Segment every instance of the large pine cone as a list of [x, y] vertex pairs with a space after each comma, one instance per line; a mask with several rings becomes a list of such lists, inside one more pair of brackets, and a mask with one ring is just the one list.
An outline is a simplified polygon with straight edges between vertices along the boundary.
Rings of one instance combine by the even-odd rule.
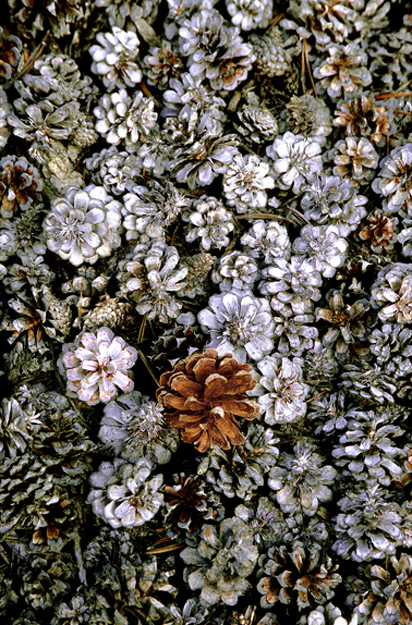
[[209, 349], [202, 353], [198, 352], [177, 363], [173, 370], [162, 374], [157, 395], [158, 400], [165, 406], [165, 418], [173, 427], [183, 430], [182, 437], [184, 442], [193, 443], [201, 453], [216, 444], [226, 450], [233, 445], [241, 444], [244, 440], [235, 417], [242, 417], [252, 421], [259, 415], [259, 408], [257, 403], [246, 395], [246, 391], [253, 389], [257, 383], [253, 378], [251, 365], [241, 364], [229, 353], [219, 357], [216, 349]]

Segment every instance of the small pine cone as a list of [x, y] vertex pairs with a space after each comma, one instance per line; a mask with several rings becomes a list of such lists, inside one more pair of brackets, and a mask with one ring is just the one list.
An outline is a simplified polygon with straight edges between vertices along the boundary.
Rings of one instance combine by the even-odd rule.
[[257, 97], [253, 94], [237, 113], [241, 125], [236, 127], [240, 133], [245, 136], [246, 140], [250, 140], [256, 143], [262, 143], [266, 141], [274, 140], [278, 132], [278, 124], [276, 119], [272, 113], [261, 103]]
[[186, 477], [183, 472], [182, 474], [173, 476], [175, 483], [173, 486], [166, 485], [164, 488], [166, 502], [167, 516], [167, 522], [171, 525], [174, 530], [178, 531], [182, 529], [188, 529], [191, 533], [199, 528], [207, 511], [207, 506], [206, 502], [207, 496], [204, 491], [202, 484], [198, 478], [191, 476]]
[[21, 57], [22, 46], [22, 42], [18, 37], [11, 35], [7, 36], [2, 27], [0, 27], [0, 84], [5, 90], [9, 87], [12, 81], [13, 76], [17, 71]]
[[135, 316], [132, 313], [133, 305], [127, 302], [119, 302], [119, 298], [111, 298], [107, 295], [104, 300], [98, 303], [94, 309], [88, 312], [84, 318], [83, 327], [84, 330], [89, 331], [104, 326], [114, 329], [120, 327], [125, 327], [131, 324], [135, 320]]
[[66, 301], [60, 300], [55, 296], [52, 293], [49, 287], [43, 284], [41, 291], [41, 299], [46, 310], [51, 318], [51, 328], [45, 328], [48, 334], [57, 340], [61, 340], [56, 334], [56, 332], [63, 336], [68, 336], [70, 333], [72, 325], [72, 312], [70, 306]]
[[243, 444], [244, 438], [240, 431], [236, 416], [251, 420], [258, 416], [259, 410], [258, 404], [246, 395], [246, 391], [253, 389], [256, 383], [253, 377], [252, 368], [249, 364], [240, 364], [230, 353], [219, 357], [216, 349], [209, 349], [202, 353], [195, 353], [177, 364], [171, 372], [163, 373], [160, 379], [160, 386], [157, 392], [157, 399], [165, 408], [165, 416], [170, 425], [183, 430], [182, 437], [184, 442], [193, 443], [201, 453], [216, 444], [226, 450], [235, 445]]
[[199, 326], [194, 321], [188, 325], [176, 325], [166, 330], [155, 342], [151, 344], [149, 357], [152, 363], [159, 368], [161, 372], [172, 369], [174, 365], [177, 361], [198, 350], [204, 341], [204, 337], [200, 330]]
[[39, 173], [37, 169], [23, 157], [7, 156], [0, 160], [0, 213], [2, 218], [11, 218], [17, 211], [20, 208], [24, 210], [28, 209], [36, 197], [37, 193], [42, 190], [42, 182], [39, 178]]
[[188, 267], [188, 272], [186, 276], [186, 285], [182, 295], [193, 299], [199, 296], [204, 296], [206, 293], [205, 287], [207, 284], [207, 277], [212, 268], [214, 260], [213, 256], [210, 254], [205, 252], [189, 257], [184, 260], [184, 266]]
[[286, 45], [290, 44], [294, 38], [289, 38], [285, 43], [279, 28], [271, 28], [262, 36], [253, 35], [250, 39], [253, 45], [253, 51], [256, 56], [256, 66], [259, 73], [270, 78], [277, 76], [282, 76], [290, 72], [292, 63], [292, 56], [286, 48]]
[[160, 47], [151, 47], [147, 56], [142, 60], [145, 67], [148, 80], [148, 84], [162, 88], [166, 88], [171, 78], [178, 78], [183, 71], [184, 67], [182, 60], [178, 52], [171, 46], [170, 42], [163, 40]]
[[285, 605], [295, 601], [300, 612], [313, 604], [324, 603], [335, 595], [334, 589], [342, 580], [341, 576], [337, 573], [338, 565], [333, 565], [331, 558], [320, 553], [312, 554], [304, 548], [303, 543], [297, 542], [290, 551], [287, 546], [283, 545], [279, 548], [270, 548], [268, 554], [263, 554], [259, 560], [261, 578], [256, 589], [262, 594], [261, 603], [262, 608], [269, 609], [279, 601]]

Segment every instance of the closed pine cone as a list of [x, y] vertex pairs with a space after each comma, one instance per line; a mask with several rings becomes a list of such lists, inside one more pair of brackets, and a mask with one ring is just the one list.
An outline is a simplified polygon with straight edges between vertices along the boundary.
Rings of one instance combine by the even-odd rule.
[[258, 416], [259, 410], [257, 403], [246, 395], [246, 391], [252, 390], [257, 382], [253, 379], [252, 368], [249, 364], [240, 364], [230, 353], [219, 357], [216, 349], [208, 349], [203, 353], [196, 353], [177, 363], [172, 371], [163, 373], [160, 379], [160, 387], [157, 392], [157, 398], [163, 404], [167, 421], [174, 427], [183, 430], [182, 437], [184, 442], [193, 443], [201, 453], [216, 444], [226, 450], [243, 442], [244, 438], [240, 431], [236, 416], [252, 420]]

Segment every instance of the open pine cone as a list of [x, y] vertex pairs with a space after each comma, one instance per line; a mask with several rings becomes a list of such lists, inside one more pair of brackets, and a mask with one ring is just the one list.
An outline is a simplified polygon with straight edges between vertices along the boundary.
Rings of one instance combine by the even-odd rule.
[[173, 370], [163, 373], [160, 379], [160, 387], [157, 392], [157, 399], [163, 404], [167, 421], [174, 427], [183, 430], [182, 437], [184, 442], [193, 443], [200, 452], [204, 452], [215, 444], [226, 450], [243, 442], [244, 438], [240, 431], [236, 416], [252, 420], [258, 416], [259, 410], [258, 404], [246, 395], [246, 391], [254, 389], [256, 382], [253, 378], [251, 365], [241, 364], [229, 353], [219, 357], [216, 349], [208, 349], [203, 353], [197, 352], [176, 364]]

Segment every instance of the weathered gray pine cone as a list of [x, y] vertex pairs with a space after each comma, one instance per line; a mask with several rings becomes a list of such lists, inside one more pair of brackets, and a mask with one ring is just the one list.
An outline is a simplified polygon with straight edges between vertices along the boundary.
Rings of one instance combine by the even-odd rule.
[[376, 625], [383, 622], [392, 623], [408, 623], [412, 619], [410, 579], [412, 575], [412, 557], [408, 554], [402, 553], [398, 556], [393, 556], [382, 565], [374, 564], [369, 564], [359, 571], [362, 575], [362, 584], [364, 592], [356, 594], [355, 600], [356, 604], [355, 613], [358, 617], [360, 625]]
[[[349, 347], [355, 345], [354, 349], [357, 349], [356, 344], [366, 339], [370, 317], [368, 314], [370, 307], [369, 299], [365, 297], [357, 299], [353, 304], [347, 304], [339, 291], [331, 291], [327, 293], [328, 308], [316, 308], [316, 320], [324, 319], [330, 325], [326, 333], [322, 338], [322, 343], [328, 347], [335, 345], [336, 353], [338, 357], [347, 354]], [[368, 347], [366, 346], [361, 348], [367, 353]]]
[[153, 466], [151, 462], [142, 457], [133, 465], [117, 458], [113, 463], [106, 461], [101, 464], [98, 472], [92, 474], [90, 478], [92, 489], [89, 494], [88, 501], [92, 506], [94, 513], [115, 528], [123, 527], [127, 528], [138, 527], [150, 520], [156, 515], [163, 503], [164, 496], [160, 491], [163, 481], [163, 476], [159, 474], [151, 476]]
[[263, 209], [267, 203], [267, 196], [266, 189], [272, 189], [275, 185], [275, 181], [269, 173], [269, 165], [261, 160], [257, 155], [253, 154], [244, 157], [238, 154], [229, 164], [226, 171], [223, 176], [223, 192], [230, 206], [235, 206], [238, 213], [244, 213], [251, 209]]
[[272, 265], [274, 260], [282, 257], [285, 261], [289, 261], [291, 252], [291, 244], [287, 229], [276, 221], [255, 220], [251, 229], [241, 237], [241, 245], [248, 247], [247, 251], [253, 258], [262, 258], [267, 265]]
[[34, 62], [34, 66], [30, 73], [24, 75], [21, 79], [16, 81], [14, 85], [21, 97], [15, 101], [15, 107], [20, 114], [24, 113], [24, 109], [29, 105], [36, 104], [43, 108], [46, 102], [57, 107], [61, 106], [72, 101], [79, 101], [87, 106], [97, 94], [98, 90], [89, 76], [83, 75], [75, 61], [70, 57], [64, 54], [52, 53], [41, 57]]
[[241, 30], [248, 31], [258, 28], [262, 29], [267, 28], [272, 17], [273, 8], [270, 0], [226, 0], [226, 4], [228, 12], [231, 17], [232, 24], [241, 28]]
[[277, 351], [281, 356], [290, 357], [291, 355], [295, 357], [301, 357], [304, 352], [307, 359], [309, 355], [316, 347], [318, 336], [318, 330], [313, 324], [315, 320], [314, 315], [301, 315], [290, 318], [274, 315], [275, 327], [275, 335], [279, 340], [277, 346]]
[[285, 112], [280, 115], [285, 118], [285, 130], [316, 140], [322, 146], [326, 144], [326, 139], [332, 131], [332, 119], [329, 108], [321, 98], [316, 98], [310, 95], [303, 95], [299, 97], [293, 95], [286, 107]]
[[255, 59], [252, 46], [243, 42], [236, 27], [225, 27], [223, 18], [215, 9], [198, 12], [190, 20], [186, 20], [179, 30], [182, 54], [189, 57], [189, 70], [192, 75], [209, 79], [210, 85], [214, 90], [233, 90], [237, 88], [239, 83], [245, 80], [250, 69]]
[[344, 467], [342, 474], [365, 482], [378, 482], [384, 486], [389, 486], [393, 480], [398, 481], [402, 473], [402, 463], [405, 458], [405, 452], [400, 448], [396, 446], [394, 440], [404, 433], [403, 428], [393, 424], [392, 415], [386, 413], [380, 414], [373, 411], [363, 411], [352, 409], [345, 416], [347, 421], [346, 432], [339, 439], [339, 445], [335, 445], [332, 451], [336, 466]]
[[180, 260], [179, 253], [175, 247], [167, 245], [161, 241], [155, 241], [149, 248], [145, 245], [137, 245], [134, 251], [134, 256], [132, 260], [120, 263], [117, 278], [120, 284], [121, 294], [127, 294], [129, 299], [136, 303], [136, 309], [139, 314], [143, 315], [147, 313], [149, 319], [158, 318], [161, 323], [168, 323], [171, 318], [177, 318], [181, 309], [181, 305], [175, 297], [185, 293], [186, 279], [188, 272], [188, 266], [179, 266]]
[[329, 56], [325, 60], [317, 62], [313, 70], [313, 76], [321, 81], [319, 84], [328, 94], [332, 98], [336, 98], [341, 97], [342, 93], [352, 93], [361, 88], [370, 85], [372, 81], [372, 77], [366, 65], [368, 60], [366, 52], [359, 46], [354, 41], [345, 46], [341, 45], [336, 45], [329, 46], [328, 51]]
[[396, 378], [385, 373], [380, 365], [362, 362], [358, 365], [347, 363], [344, 364], [340, 379], [344, 391], [356, 401], [359, 405], [375, 407], [385, 403], [393, 404], [398, 390]]
[[132, 30], [136, 29], [136, 24], [139, 24], [139, 20], [145, 20], [148, 24], [152, 24], [156, 18], [158, 11], [158, 4], [157, 0], [142, 0], [138, 5], [132, 0], [96, 0], [95, 5], [100, 8], [104, 8], [107, 15], [111, 27], [127, 28]]
[[81, 321], [82, 329], [86, 331], [92, 331], [104, 326], [113, 330], [121, 327], [126, 328], [136, 323], [136, 316], [132, 314], [132, 304], [128, 302], [120, 302], [118, 298], [111, 298], [107, 296], [99, 302], [94, 308], [85, 314]]
[[172, 78], [179, 78], [184, 70], [183, 62], [179, 53], [171, 44], [169, 41], [162, 39], [160, 47], [150, 47], [148, 55], [144, 57], [143, 62], [144, 70], [147, 77], [148, 84], [157, 86], [160, 88], [166, 88]]
[[131, 193], [141, 180], [140, 176], [142, 168], [141, 158], [134, 153], [130, 154], [125, 151], [119, 151], [116, 146], [112, 146], [95, 153], [85, 161], [86, 169], [92, 173], [92, 182], [98, 185], [103, 185], [107, 192], [116, 196], [123, 195], [126, 191]]
[[229, 292], [233, 290], [242, 291], [252, 291], [254, 284], [259, 277], [260, 273], [256, 261], [246, 253], [238, 251], [234, 251], [221, 257], [217, 266], [211, 275], [212, 281], [218, 284], [221, 292]]
[[350, 232], [354, 231], [367, 214], [365, 206], [368, 201], [367, 197], [357, 193], [350, 180], [335, 176], [330, 176], [322, 174], [302, 187], [303, 195], [301, 201], [301, 205], [304, 210], [304, 216], [316, 225], [336, 225], [342, 237], [348, 236]]
[[273, 263], [262, 271], [262, 280], [258, 286], [261, 293], [271, 298], [270, 302], [273, 309], [285, 318], [313, 313], [314, 302], [321, 298], [321, 292], [319, 288], [323, 283], [322, 277], [312, 264], [301, 256], [293, 256], [288, 264], [283, 258], [274, 259]]
[[384, 366], [386, 371], [395, 377], [403, 377], [404, 373], [408, 373], [411, 366], [410, 356], [412, 355], [412, 330], [403, 324], [395, 323], [384, 323], [380, 328], [373, 330], [368, 338], [370, 345], [370, 351], [374, 356], [378, 365]]
[[[345, 42], [353, 31], [353, 25], [348, 17], [352, 10], [345, 4], [323, 3], [322, 0], [291, 0], [289, 8], [289, 12], [298, 23], [291, 22], [291, 26], [293, 30], [298, 29], [304, 31], [306, 37], [310, 34], [314, 35], [316, 48], [320, 51], [324, 51], [332, 43], [341, 43]], [[287, 21], [282, 19], [281, 24]]]
[[268, 301], [264, 298], [258, 298], [249, 293], [234, 291], [212, 296], [209, 300], [209, 307], [199, 312], [198, 319], [203, 331], [210, 334], [211, 340], [206, 347], [216, 348], [220, 356], [230, 352], [240, 362], [244, 363], [249, 358], [258, 361], [273, 349], [274, 325]]
[[393, 213], [403, 210], [412, 216], [411, 180], [412, 160], [412, 143], [407, 143], [406, 145], [400, 146], [391, 151], [391, 153], [380, 161], [381, 170], [372, 183], [372, 187], [374, 192], [385, 197], [383, 207], [386, 212]]
[[187, 577], [188, 583], [191, 590], [201, 590], [200, 597], [202, 603], [207, 607], [216, 604], [220, 601], [231, 606], [236, 605], [240, 596], [242, 596], [251, 585], [246, 579], [252, 572], [257, 562], [258, 556], [258, 550], [255, 544], [252, 531], [242, 520], [236, 517], [232, 517], [221, 522], [218, 529], [212, 525], [204, 525], [201, 532], [199, 542], [196, 548], [188, 547], [181, 552], [181, 556], [185, 563], [192, 567]]
[[380, 33], [376, 40], [371, 41], [368, 47], [368, 53], [372, 61], [370, 68], [373, 78], [377, 77], [379, 85], [384, 86], [385, 91], [396, 91], [403, 84], [405, 73], [409, 73], [412, 69], [410, 61], [410, 57], [412, 50], [412, 35], [408, 28], [403, 27], [398, 30], [386, 33]]
[[207, 482], [213, 490], [230, 498], [237, 497], [245, 501], [251, 500], [255, 492], [265, 484], [265, 475], [276, 463], [279, 453], [277, 446], [278, 440], [271, 429], [258, 424], [249, 426], [245, 441], [242, 445], [232, 447], [227, 453], [219, 447], [213, 447], [209, 453], [200, 463], [197, 470], [198, 475], [204, 475]]
[[112, 93], [103, 95], [93, 112], [97, 119], [96, 126], [96, 130], [106, 139], [109, 144], [118, 145], [123, 141], [126, 147], [131, 147], [137, 144], [140, 139], [145, 139], [156, 126], [157, 114], [154, 110], [155, 102], [153, 98], [145, 97], [141, 91], [137, 91], [133, 97], [129, 96], [125, 88]]
[[270, 425], [281, 423], [287, 423], [305, 415], [307, 408], [305, 401], [310, 388], [303, 382], [303, 370], [304, 360], [295, 357], [291, 359], [275, 354], [265, 357], [256, 364], [261, 374], [257, 374], [258, 384], [249, 394], [258, 397], [258, 401], [266, 423]]
[[91, 46], [89, 51], [93, 59], [91, 66], [91, 71], [101, 76], [106, 89], [110, 92], [114, 89], [121, 89], [125, 86], [134, 88], [142, 79], [142, 73], [136, 62], [139, 55], [139, 50], [140, 42], [134, 31], [126, 31], [114, 26], [111, 33], [97, 33], [96, 38], [100, 45], [95, 44]]
[[395, 322], [399, 324], [411, 323], [412, 319], [412, 275], [411, 266], [406, 263], [397, 263], [388, 265], [381, 270], [371, 288], [371, 303], [374, 308], [378, 309], [378, 315], [382, 322]]
[[332, 603], [330, 602], [324, 606], [318, 605], [315, 610], [311, 611], [309, 614], [302, 616], [297, 625], [358, 625], [357, 615], [353, 615], [349, 623], [342, 615], [341, 610]]
[[184, 258], [182, 265], [187, 268], [188, 272], [185, 278], [186, 286], [182, 296], [192, 299], [206, 296], [208, 292], [209, 276], [214, 263], [214, 257], [210, 254], [206, 252], [202, 252], [198, 254]]
[[335, 147], [332, 152], [335, 165], [333, 169], [334, 174], [344, 177], [348, 177], [357, 182], [368, 181], [374, 178], [375, 174], [374, 170], [378, 167], [379, 160], [379, 156], [372, 144], [369, 140], [363, 137], [359, 139], [351, 136], [343, 140], [337, 142]]
[[399, 505], [389, 498], [382, 490], [379, 483], [366, 488], [360, 483], [356, 489], [351, 490], [338, 503], [342, 512], [336, 516], [334, 525], [337, 538], [332, 548], [345, 560], [350, 559], [359, 562], [375, 559], [381, 560], [393, 555], [402, 541], [402, 533], [400, 528], [401, 518], [399, 511]]
[[121, 244], [120, 233], [121, 214], [120, 210], [121, 204], [106, 193], [104, 188], [93, 185], [89, 185], [83, 190], [73, 186], [68, 189], [64, 198], [57, 198], [51, 201], [51, 209], [44, 222], [44, 229], [49, 249], [65, 260], [69, 260], [73, 265], [78, 266], [85, 262], [93, 264], [100, 258], [109, 256]]
[[383, 148], [388, 137], [396, 131], [396, 127], [393, 122], [393, 114], [390, 109], [376, 103], [372, 97], [368, 95], [364, 95], [347, 101], [343, 100], [338, 103], [335, 113], [334, 125], [344, 127], [346, 135], [353, 135], [357, 137], [363, 137]]
[[229, 164], [238, 153], [237, 145], [238, 141], [236, 135], [231, 134], [218, 138], [201, 139], [195, 142], [189, 147], [178, 147], [173, 154], [174, 158], [169, 162], [167, 168], [176, 178], [177, 182], [186, 182], [191, 190], [195, 189], [197, 185], [205, 186], [211, 184], [218, 174], [222, 174], [226, 172]]
[[281, 135], [277, 136], [273, 144], [266, 148], [266, 153], [268, 157], [274, 161], [273, 170], [276, 176], [276, 185], [283, 190], [289, 190], [291, 187], [295, 194], [299, 194], [303, 184], [311, 180], [315, 174], [320, 174], [323, 168], [320, 145], [313, 139], [308, 139], [301, 135], [296, 135], [290, 132], [286, 132], [283, 136]]
[[177, 430], [170, 428], [163, 416], [163, 409], [161, 405], [151, 401], [149, 397], [143, 395], [138, 391], [134, 391], [122, 395], [115, 400], [110, 401], [105, 408], [98, 435], [101, 440], [112, 448], [116, 456], [123, 458], [129, 462], [134, 463], [144, 457], [154, 464], [166, 464], [170, 461], [172, 453], [176, 451], [179, 443], [179, 436]]
[[329, 486], [333, 484], [338, 473], [332, 466], [324, 464], [324, 457], [318, 454], [314, 445], [305, 441], [300, 441], [294, 447], [294, 455], [282, 453], [276, 466], [271, 468], [268, 481], [269, 487], [276, 491], [276, 499], [283, 512], [292, 513], [301, 512], [309, 516], [314, 516], [316, 512], [320, 502], [329, 502], [332, 498], [332, 492]]
[[339, 228], [333, 225], [329, 226], [317, 226], [307, 225], [302, 228], [300, 232], [300, 237], [296, 238], [293, 244], [292, 251], [296, 254], [301, 255], [305, 258], [326, 278], [330, 278], [334, 276], [337, 268], [343, 266], [346, 256], [346, 251], [348, 247], [348, 243], [340, 234]]
[[0, 411], [0, 457], [3, 462], [6, 457], [14, 457], [25, 452], [28, 444], [33, 439], [30, 431], [36, 424], [38, 418], [33, 407], [25, 407], [14, 397], [2, 399]]
[[248, 143], [252, 142], [252, 146], [255, 143], [260, 144], [274, 139], [278, 133], [278, 123], [274, 115], [267, 109], [265, 105], [260, 102], [258, 96], [252, 92], [246, 96], [248, 101], [236, 112], [240, 123], [235, 124], [238, 131], [243, 135]]
[[13, 114], [8, 117], [9, 124], [13, 127], [13, 134], [28, 141], [32, 141], [41, 148], [53, 147], [53, 141], [65, 141], [70, 139], [78, 129], [79, 121], [84, 114], [80, 110], [80, 106], [79, 102], [71, 101], [62, 105], [57, 108], [51, 103], [44, 99], [40, 104], [33, 104], [25, 106], [19, 116]]
[[259, 73], [270, 78], [277, 76], [282, 76], [291, 72], [292, 60], [292, 56], [295, 51], [295, 46], [298, 40], [296, 35], [290, 37], [285, 40], [279, 28], [280, 27], [272, 27], [262, 36], [253, 35], [250, 39], [253, 45], [253, 50], [256, 57], [256, 66]]
[[53, 606], [61, 595], [67, 594], [75, 578], [76, 568], [74, 560], [72, 556], [67, 557], [60, 554], [40, 554], [30, 559], [30, 564], [26, 563], [22, 568], [22, 583], [20, 591], [26, 603], [35, 610], [44, 610]]
[[200, 237], [200, 245], [204, 250], [208, 251], [212, 248], [219, 249], [228, 245], [230, 240], [228, 236], [235, 228], [233, 214], [225, 208], [223, 204], [216, 198], [212, 196], [203, 195], [193, 203], [193, 212], [189, 213], [187, 217], [183, 216], [184, 220], [190, 222], [185, 237], [187, 242], [193, 242]]

